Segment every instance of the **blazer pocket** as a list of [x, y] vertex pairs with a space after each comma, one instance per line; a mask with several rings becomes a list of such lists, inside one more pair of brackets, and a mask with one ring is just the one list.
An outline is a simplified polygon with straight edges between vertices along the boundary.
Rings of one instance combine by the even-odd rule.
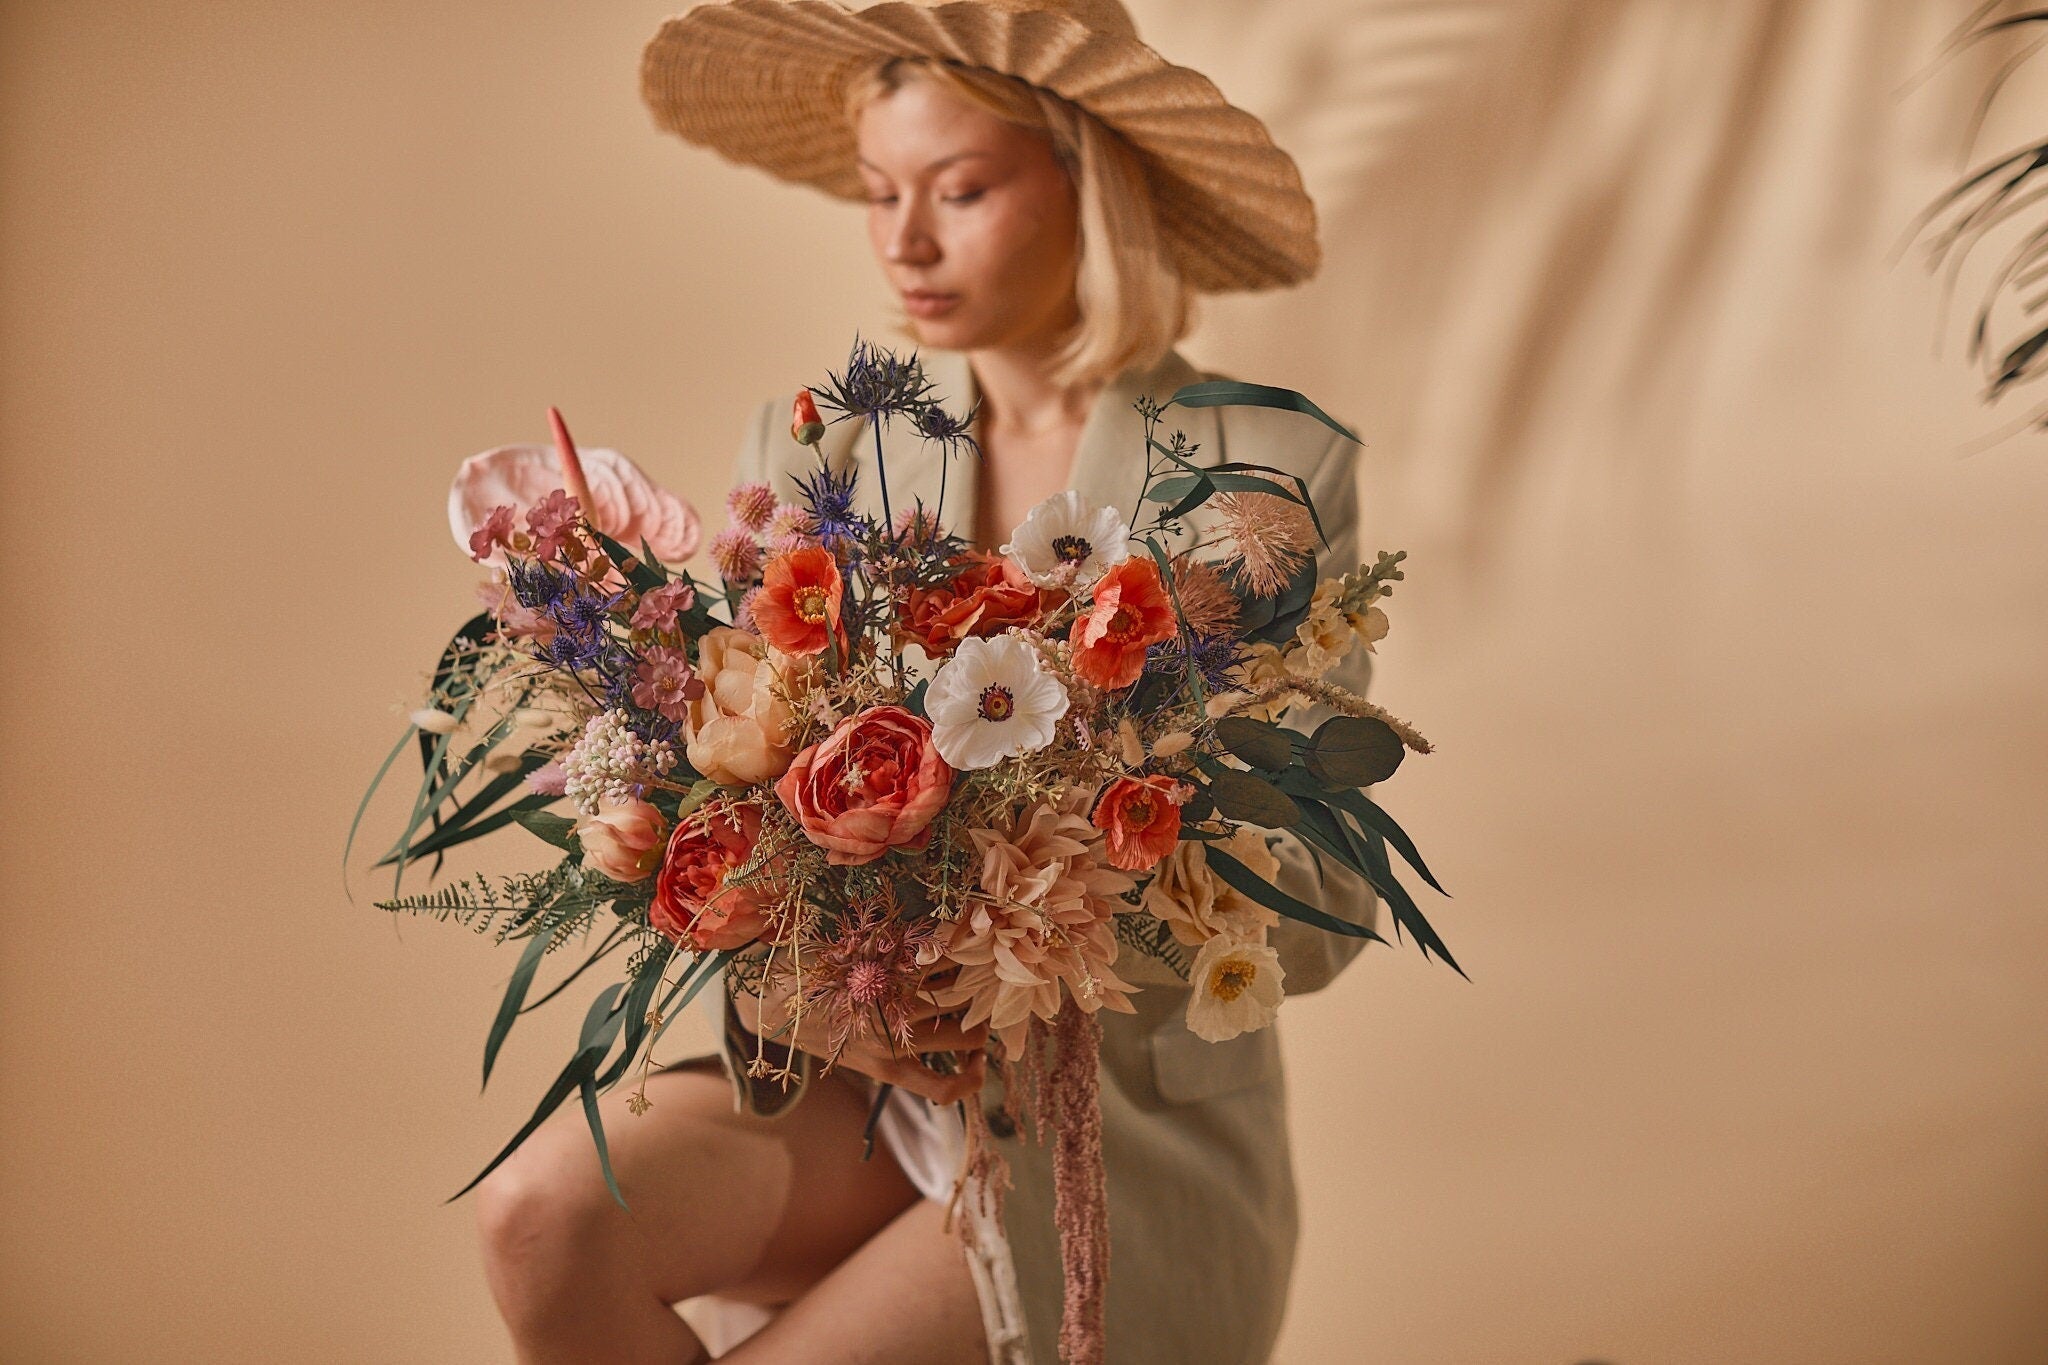
[[1259, 1083], [1276, 1072], [1279, 1064], [1277, 1036], [1271, 1026], [1214, 1044], [1199, 1037], [1187, 1028], [1184, 1020], [1178, 1018], [1148, 1035], [1156, 1088], [1164, 1101], [1171, 1104], [1185, 1104], [1240, 1090]]

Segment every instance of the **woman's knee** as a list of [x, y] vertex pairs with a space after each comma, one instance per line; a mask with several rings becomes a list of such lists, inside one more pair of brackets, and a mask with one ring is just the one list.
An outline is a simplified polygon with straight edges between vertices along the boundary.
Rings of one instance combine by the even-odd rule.
[[[589, 1170], [565, 1140], [569, 1135], [543, 1126], [479, 1185], [474, 1193], [477, 1232], [491, 1286], [507, 1313], [522, 1309], [545, 1314], [554, 1302], [576, 1293], [579, 1276], [605, 1272], [614, 1242], [626, 1228], [605, 1213], [611, 1197], [598, 1174], [594, 1195], [589, 1187], [596, 1165], [593, 1151]], [[581, 1141], [589, 1147], [590, 1135], [584, 1131]]]

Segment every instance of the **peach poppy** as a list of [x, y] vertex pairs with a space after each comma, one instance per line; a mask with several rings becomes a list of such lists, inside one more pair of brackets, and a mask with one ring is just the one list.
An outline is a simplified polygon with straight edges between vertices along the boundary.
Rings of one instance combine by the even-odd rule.
[[1142, 672], [1146, 650], [1150, 645], [1173, 637], [1179, 630], [1169, 595], [1151, 558], [1131, 558], [1109, 570], [1097, 584], [1089, 611], [1075, 620], [1069, 633], [1075, 671], [1085, 680], [1109, 691], [1135, 684]]
[[1107, 786], [1092, 816], [1092, 825], [1106, 832], [1105, 846], [1109, 863], [1128, 872], [1152, 869], [1176, 849], [1181, 825], [1180, 803], [1185, 799], [1184, 785], [1173, 777], [1154, 775], [1140, 778], [1125, 776]]
[[823, 547], [800, 548], [776, 557], [765, 566], [761, 591], [752, 601], [752, 616], [759, 633], [780, 650], [792, 654], [813, 655], [823, 652], [839, 632], [843, 581], [833, 555]]

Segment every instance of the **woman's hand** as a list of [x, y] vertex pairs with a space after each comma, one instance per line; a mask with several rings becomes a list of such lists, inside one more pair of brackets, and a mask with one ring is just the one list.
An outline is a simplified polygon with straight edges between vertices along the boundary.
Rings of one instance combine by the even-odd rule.
[[[920, 999], [912, 1010], [912, 1042], [909, 1052], [894, 1051], [891, 1040], [858, 1034], [849, 1039], [834, 1063], [918, 1095], [935, 1104], [946, 1105], [978, 1093], [986, 1080], [986, 1024], [963, 1030], [956, 1017], [943, 1017], [940, 1006]], [[757, 1037], [766, 1037], [824, 1059], [832, 1059], [828, 1026], [809, 1012], [795, 1028], [785, 1030], [795, 984], [785, 977], [770, 985], [762, 997], [742, 989], [732, 992], [732, 1006], [739, 1022]], [[920, 1061], [918, 1053], [949, 1052], [961, 1054], [957, 1072], [938, 1072]]]

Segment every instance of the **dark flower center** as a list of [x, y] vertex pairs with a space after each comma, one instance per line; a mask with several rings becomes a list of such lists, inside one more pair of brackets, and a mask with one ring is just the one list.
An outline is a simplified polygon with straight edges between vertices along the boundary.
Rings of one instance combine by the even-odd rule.
[[1212, 973], [1210, 984], [1211, 992], [1225, 1002], [1233, 1001], [1252, 985], [1258, 971], [1253, 964], [1242, 959], [1230, 958], [1219, 964]]
[[982, 691], [979, 698], [979, 712], [984, 719], [1000, 722], [1009, 719], [1014, 713], [1014, 699], [1010, 689], [992, 684]]
[[1090, 541], [1078, 535], [1069, 534], [1055, 537], [1050, 544], [1055, 557], [1061, 564], [1072, 565], [1080, 565], [1092, 554], [1092, 545]]

